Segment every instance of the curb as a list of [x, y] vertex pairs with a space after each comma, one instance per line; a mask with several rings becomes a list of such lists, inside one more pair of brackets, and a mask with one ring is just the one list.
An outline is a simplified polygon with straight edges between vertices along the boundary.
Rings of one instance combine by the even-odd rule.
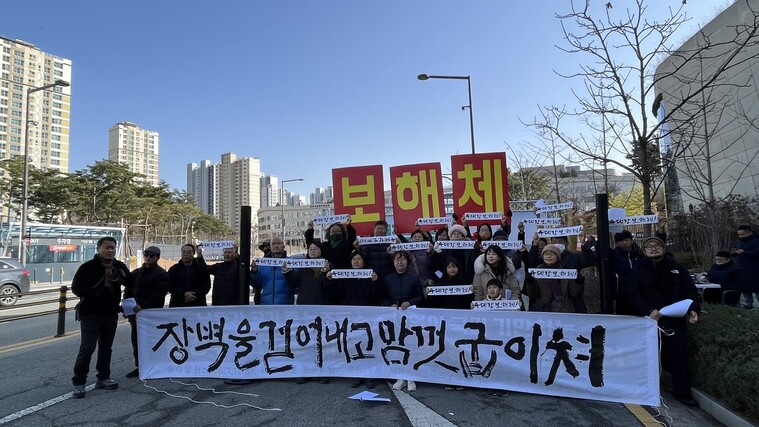
[[728, 427], [754, 427], [754, 424], [752, 424], [729, 408], [719, 403], [716, 399], [702, 391], [692, 387], [691, 392], [693, 397], [698, 403], [701, 409]]

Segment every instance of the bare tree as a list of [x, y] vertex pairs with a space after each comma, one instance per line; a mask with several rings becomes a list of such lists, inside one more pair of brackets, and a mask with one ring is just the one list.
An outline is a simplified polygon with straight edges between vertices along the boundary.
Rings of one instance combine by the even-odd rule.
[[[579, 105], [575, 109], [553, 106], [541, 106], [539, 116], [526, 124], [554, 136], [580, 155], [616, 166], [633, 174], [642, 183], [644, 212], [650, 215], [653, 196], [661, 185], [669, 168], [663, 167], [658, 145], [663, 124], [691, 103], [700, 99], [705, 90], [728, 84], [720, 78], [729, 70], [749, 60], [743, 53], [758, 43], [759, 16], [750, 6], [751, 0], [745, 0], [753, 19], [748, 20], [749, 24], [734, 27], [734, 37], [726, 41], [712, 41], [709, 34], [703, 32], [693, 35], [704, 42], [691, 49], [675, 49], [674, 43], [677, 32], [688, 19], [685, 13], [685, 1], [662, 18], [649, 16], [644, 0], [637, 0], [627, 9], [606, 7], [604, 12], [591, 13], [590, 1], [571, 2], [570, 13], [556, 15], [562, 26], [566, 45], [558, 48], [568, 53], [587, 56], [589, 60], [579, 66], [579, 71], [570, 74], [556, 73], [566, 78], [582, 80], [584, 92], [572, 91]], [[679, 70], [698, 60], [707, 57], [720, 63], [699, 79], [699, 84], [689, 84], [676, 100], [671, 100], [663, 117], [655, 118], [650, 116], [650, 111], [658, 111], [658, 100], [654, 99], [654, 87], [659, 80], [678, 75]], [[588, 142], [597, 137], [598, 127], [586, 127], [577, 135], [565, 134], [566, 122], [577, 119], [586, 123], [594, 120], [610, 132], [613, 149], [599, 151], [591, 149]], [[668, 74], [654, 74], [657, 61], [670, 56], [678, 57], [677, 65]], [[687, 149], [687, 142], [672, 146], [671, 159], [675, 159]], [[619, 150], [630, 163], [612, 157], [614, 150]]]

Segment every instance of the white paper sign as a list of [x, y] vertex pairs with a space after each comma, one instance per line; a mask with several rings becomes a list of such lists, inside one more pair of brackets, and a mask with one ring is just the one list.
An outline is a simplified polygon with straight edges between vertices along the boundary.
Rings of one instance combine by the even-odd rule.
[[416, 223], [420, 226], [425, 225], [448, 225], [452, 224], [452, 217], [436, 217], [432, 218], [419, 218]]
[[424, 309], [404, 310], [388, 307], [259, 305], [188, 307], [142, 310], [137, 315], [138, 350], [141, 379], [175, 378], [274, 379], [306, 377], [397, 378], [422, 382], [656, 406], [660, 404], [659, 393], [658, 334], [656, 322], [646, 317], [489, 310]]
[[252, 259], [258, 267], [266, 266], [267, 267], [282, 267], [285, 262], [287, 263], [287, 267], [291, 269], [314, 268], [320, 268], [324, 267], [325, 259], [311, 259], [289, 258], [258, 257], [257, 257], [257, 258]]
[[532, 276], [537, 279], [576, 279], [578, 273], [576, 269], [565, 269], [543, 268], [530, 268], [529, 271]]
[[204, 242], [198, 246], [202, 246], [205, 249], [219, 249], [232, 248], [236, 243], [232, 240], [227, 240], [223, 241], [218, 241]]
[[453, 285], [449, 286], [428, 286], [428, 296], [455, 295], [465, 295], [472, 294], [472, 285]]
[[390, 250], [394, 252], [397, 251], [411, 251], [424, 250], [428, 250], [431, 244], [430, 242], [426, 241], [422, 241], [418, 242], [413, 242], [390, 244]]
[[486, 221], [489, 220], [500, 220], [504, 217], [502, 212], [486, 212], [484, 213], [465, 213], [464, 218], [466, 221], [473, 220], [482, 220]]
[[365, 278], [372, 278], [373, 269], [331, 269], [332, 275], [332, 279], [342, 279]]
[[658, 215], [654, 214], [648, 215], [633, 216], [617, 219], [610, 219], [609, 222], [610, 225], [624, 225], [647, 224], [657, 224], [659, 221]]
[[396, 243], [397, 238], [394, 236], [380, 236], [376, 237], [360, 237], [358, 238], [360, 246], [361, 245], [387, 244]]
[[529, 218], [524, 220], [520, 221], [526, 225], [530, 224], [537, 225], [562, 225], [562, 218]]
[[350, 217], [348, 214], [339, 214], [341, 215], [318, 216], [313, 219], [313, 223], [316, 225], [328, 225], [336, 223], [347, 222]]
[[470, 249], [474, 249], [475, 242], [471, 240], [465, 240], [457, 241], [450, 240], [446, 241], [439, 241], [435, 243], [436, 247], [439, 249], [459, 250]]
[[486, 300], [478, 301], [474, 301], [472, 304], [473, 309], [480, 310], [520, 310], [521, 308], [519, 300], [505, 300], [494, 300], [490, 301]]
[[495, 245], [499, 247], [504, 250], [517, 250], [521, 248], [523, 244], [521, 241], [508, 241], [501, 240], [497, 241], [481, 241], [481, 247], [483, 250], [487, 249], [490, 245]]
[[573, 202], [562, 203], [542, 206], [543, 207], [537, 207], [536, 210], [537, 213], [541, 213], [558, 211], [572, 209], [574, 205]]
[[580, 234], [583, 230], [583, 225], [569, 227], [546, 229], [539, 229], [538, 232], [539, 237], [552, 237], [563, 236], [576, 235]]
[[689, 299], [685, 299], [667, 306], [660, 309], [659, 311], [663, 316], [672, 317], [682, 317], [686, 315], [690, 306], [693, 304], [693, 300]]

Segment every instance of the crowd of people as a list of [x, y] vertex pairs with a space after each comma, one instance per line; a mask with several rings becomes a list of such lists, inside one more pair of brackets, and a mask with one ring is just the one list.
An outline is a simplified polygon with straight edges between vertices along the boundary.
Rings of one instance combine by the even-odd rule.
[[[517, 237], [522, 244], [517, 250], [504, 250], [492, 241], [507, 240], [512, 228], [506, 215], [495, 233], [489, 224], [480, 224], [472, 234], [466, 223], [442, 227], [433, 234], [418, 228], [410, 236], [411, 242], [428, 242], [418, 251], [394, 250], [390, 243], [361, 244], [350, 220], [328, 226], [323, 240], [316, 238], [312, 222], [305, 234], [307, 250], [306, 258], [324, 260], [316, 268], [289, 268], [284, 239], [277, 235], [258, 245], [265, 258], [282, 258], [281, 266], [258, 265], [251, 261], [249, 280], [256, 305], [290, 305], [311, 305], [387, 306], [405, 310], [412, 306], [445, 309], [470, 309], [473, 301], [518, 300], [522, 310], [571, 313], [586, 313], [584, 277], [580, 271], [596, 262], [592, 239], [579, 254], [569, 247], [567, 236], [553, 237], [548, 241], [535, 234], [528, 250], [523, 224], [519, 224]], [[75, 399], [83, 397], [91, 358], [98, 346], [96, 388], [112, 390], [119, 386], [110, 377], [110, 358], [120, 307], [122, 286], [125, 298], [135, 298], [135, 314], [142, 309], [163, 308], [166, 296], [170, 295], [170, 307], [206, 306], [209, 292], [212, 305], [235, 305], [248, 303], [240, 290], [240, 260], [235, 247], [224, 248], [222, 262], [209, 265], [204, 260], [202, 247], [188, 244], [181, 247], [181, 260], [167, 271], [158, 265], [160, 249], [152, 246], [144, 249], [144, 264], [131, 272], [124, 264], [114, 258], [116, 243], [110, 236], [98, 240], [96, 257], [79, 267], [72, 284], [73, 291], [81, 300], [76, 312], [81, 323], [81, 345], [75, 362], [73, 382]], [[610, 254], [614, 280], [616, 314], [648, 316], [657, 321], [664, 334], [662, 341], [662, 364], [673, 376], [673, 393], [678, 400], [689, 405], [696, 405], [691, 396], [685, 342], [685, 324], [697, 322], [700, 309], [700, 298], [691, 276], [665, 249], [664, 236], [659, 235], [645, 239], [641, 249], [627, 230], [614, 235], [615, 246]], [[722, 284], [722, 289], [743, 292], [746, 308], [753, 304], [752, 294], [757, 291], [754, 271], [759, 269], [759, 237], [747, 226], [740, 226], [734, 248], [716, 253], [715, 262], [705, 279]], [[690, 298], [693, 302], [684, 318], [663, 317], [660, 308]], [[576, 277], [559, 279], [533, 276], [534, 269], [576, 270]], [[335, 279], [332, 274], [333, 269], [371, 269], [371, 277]], [[135, 315], [129, 314], [135, 369], [126, 376], [132, 378], [139, 376]], [[430, 291], [437, 286], [472, 285], [471, 293], [441, 295]], [[444, 249], [440, 241], [474, 241], [473, 249]], [[388, 224], [379, 220], [374, 227], [374, 237], [387, 236]], [[416, 391], [416, 383], [399, 379], [392, 388]], [[372, 379], [356, 378], [351, 386], [373, 388], [377, 383]], [[724, 300], [730, 304], [738, 304], [738, 294]], [[397, 242], [409, 242], [405, 236], [397, 235]]]

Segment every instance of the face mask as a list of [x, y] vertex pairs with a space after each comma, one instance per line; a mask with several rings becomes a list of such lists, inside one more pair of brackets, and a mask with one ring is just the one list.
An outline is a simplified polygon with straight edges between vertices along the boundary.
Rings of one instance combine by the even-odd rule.
[[556, 246], [562, 253], [565, 249], [565, 245], [561, 244], [554, 244], [554, 246]]
[[330, 234], [330, 241], [333, 245], [338, 243], [343, 240], [343, 237], [341, 233], [338, 233], [334, 234]]

